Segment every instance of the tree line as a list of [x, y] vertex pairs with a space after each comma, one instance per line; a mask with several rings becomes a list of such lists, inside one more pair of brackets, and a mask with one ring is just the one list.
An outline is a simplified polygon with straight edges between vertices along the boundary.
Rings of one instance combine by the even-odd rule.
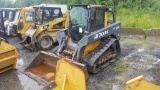
[[147, 29], [148, 28], [160, 28], [160, 22], [159, 18], [160, 14], [160, 0], [15, 0], [17, 1], [11, 0], [0, 0], [0, 8], [16, 8], [25, 7], [42, 4], [65, 4], [69, 5], [76, 4], [88, 4], [105, 5], [111, 7], [115, 9], [116, 9], [117, 15], [117, 20], [122, 22], [122, 27], [138, 27]]
[[15, 0], [17, 1], [11, 0], [0, 0], [0, 8], [8, 8], [15, 7], [17, 8], [30, 6], [42, 4], [65, 4], [69, 5], [74, 4], [98, 4], [110, 6], [116, 8], [128, 8], [133, 9], [131, 8], [143, 9], [147, 9], [152, 8], [154, 10], [159, 10], [160, 8], [160, 0]]

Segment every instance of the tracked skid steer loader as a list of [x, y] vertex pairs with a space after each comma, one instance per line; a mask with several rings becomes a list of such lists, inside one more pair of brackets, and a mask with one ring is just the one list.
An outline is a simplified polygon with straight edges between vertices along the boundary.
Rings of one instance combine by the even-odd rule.
[[27, 29], [22, 36], [23, 40], [21, 43], [27, 48], [33, 50], [35, 50], [37, 46], [38, 48], [39, 49], [43, 50], [50, 49], [52, 47], [55, 42], [57, 42], [56, 37], [56, 32], [61, 30], [65, 30], [68, 26], [68, 16], [67, 14], [63, 14], [60, 7], [44, 6], [35, 6], [33, 7], [35, 11], [34, 14], [35, 21], [34, 25], [33, 25], [28, 28]]
[[16, 64], [18, 55], [15, 47], [7, 43], [6, 35], [5, 32], [6, 34], [5, 30], [3, 17], [3, 13], [4, 12], [0, 11], [1, 26], [0, 37], [0, 73], [2, 73], [8, 70], [12, 69], [16, 69]]
[[[52, 54], [45, 52], [40, 52], [33, 60], [29, 65], [25, 71], [24, 73], [31, 78], [35, 80], [45, 86], [47, 86], [51, 85], [50, 87], [54, 90], [86, 90], [86, 85], [85, 81], [87, 80], [88, 76], [88, 71], [93, 72], [91, 73], [96, 73], [104, 68], [116, 60], [120, 53], [120, 47], [119, 43], [120, 37], [120, 29], [121, 27], [120, 22], [116, 22], [115, 12], [112, 9], [105, 6], [99, 5], [71, 5], [70, 7], [69, 28], [65, 30], [57, 32], [56, 36], [57, 42], [58, 40], [59, 46], [55, 47]], [[107, 18], [107, 14], [111, 12], [113, 16], [113, 19], [111, 23]]]
[[[105, 6], [99, 5], [73, 5], [71, 6], [70, 7], [70, 16], [69, 29], [67, 30], [62, 31], [58, 31], [56, 37], [59, 44], [53, 51], [57, 56], [71, 59], [84, 64], [87, 66], [88, 71], [92, 73], [96, 73], [104, 68], [109, 65], [116, 60], [120, 54], [120, 46], [119, 42], [120, 38], [120, 30], [121, 26], [120, 22], [116, 22], [116, 18], [115, 11], [112, 9]], [[111, 13], [112, 15], [113, 20], [109, 20], [108, 13]]]

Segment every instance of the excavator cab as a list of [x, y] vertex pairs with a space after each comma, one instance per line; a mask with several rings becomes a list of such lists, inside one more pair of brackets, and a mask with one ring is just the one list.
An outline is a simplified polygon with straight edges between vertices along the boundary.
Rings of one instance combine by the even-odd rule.
[[0, 38], [0, 73], [2, 73], [11, 69], [16, 69], [16, 64], [18, 55], [15, 47], [7, 43], [8, 41], [7, 40], [6, 33], [5, 35], [6, 31], [4, 26], [4, 22], [3, 17], [4, 19], [3, 15], [3, 11], [0, 10], [0, 17], [1, 23]]

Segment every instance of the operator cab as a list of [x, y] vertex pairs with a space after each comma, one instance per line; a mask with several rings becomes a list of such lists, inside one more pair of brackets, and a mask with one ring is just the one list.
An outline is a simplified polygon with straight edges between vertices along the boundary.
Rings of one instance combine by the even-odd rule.
[[[107, 18], [106, 17], [106, 12], [113, 12], [108, 10], [110, 9], [105, 7], [107, 6], [99, 5], [72, 5], [68, 8], [70, 9], [70, 14], [69, 31], [72, 41], [76, 43], [80, 40], [87, 34], [95, 31], [105, 27], [107, 22], [108, 22]], [[115, 22], [115, 16], [114, 18], [115, 14], [114, 16], [115, 13], [112, 13], [113, 18], [113, 22]]]
[[35, 5], [34, 10], [35, 8], [35, 14], [34, 12], [35, 16], [35, 21], [38, 23], [35, 23], [39, 25], [44, 24], [55, 19], [63, 16], [61, 9], [62, 8], [56, 7], [52, 7], [40, 6], [36, 7]]
[[4, 25], [4, 16], [3, 18], [4, 15], [2, 10], [0, 10], [0, 23], [1, 21], [0, 26], [0, 45], [2, 40], [3, 40], [7, 41], [6, 34], [4, 33], [6, 33]]
[[1, 12], [3, 13], [4, 25], [6, 29], [7, 27], [9, 24], [9, 23], [14, 21], [16, 14], [18, 10], [18, 8], [1, 8]]

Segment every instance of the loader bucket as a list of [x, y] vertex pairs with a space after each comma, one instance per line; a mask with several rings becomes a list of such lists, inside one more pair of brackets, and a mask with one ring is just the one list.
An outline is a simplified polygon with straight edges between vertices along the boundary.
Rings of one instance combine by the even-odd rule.
[[135, 78], [128, 81], [127, 82], [125, 86], [125, 90], [160, 90], [160, 86], [154, 84], [145, 80], [142, 74], [141, 76], [139, 76]]
[[[85, 90], [86, 86], [84, 85], [86, 84], [85, 81], [86, 81], [88, 77], [88, 73], [86, 69], [86, 66], [82, 64], [75, 62], [76, 61], [60, 58], [54, 54], [49, 53], [41, 51], [33, 60], [30, 64], [26, 69], [24, 73], [26, 75], [40, 84], [44, 86], [47, 90], [49, 89], [58, 90]], [[80, 88], [82, 89], [79, 89]]]
[[18, 55], [15, 47], [3, 41], [0, 41], [0, 73], [2, 73], [8, 70], [12, 69], [16, 69], [16, 64]]

